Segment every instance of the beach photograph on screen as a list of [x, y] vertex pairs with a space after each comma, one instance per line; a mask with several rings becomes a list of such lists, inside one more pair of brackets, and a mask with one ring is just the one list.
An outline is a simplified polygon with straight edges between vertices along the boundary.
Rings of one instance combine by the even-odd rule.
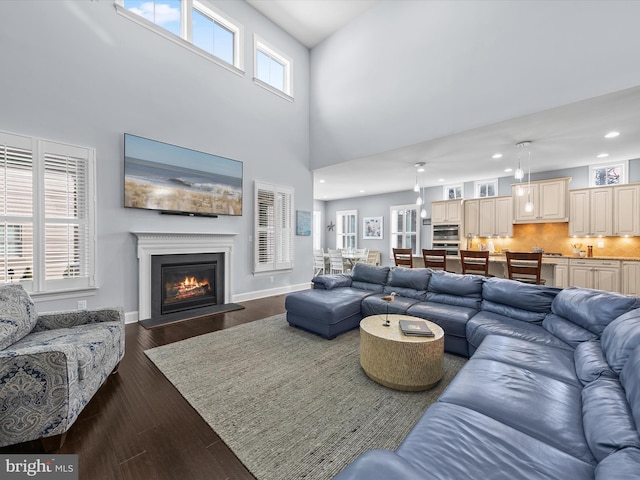
[[243, 166], [242, 162], [225, 158], [132, 135], [125, 133], [125, 172], [124, 201], [125, 207], [158, 210], [169, 212], [209, 215], [242, 215], [242, 204]]

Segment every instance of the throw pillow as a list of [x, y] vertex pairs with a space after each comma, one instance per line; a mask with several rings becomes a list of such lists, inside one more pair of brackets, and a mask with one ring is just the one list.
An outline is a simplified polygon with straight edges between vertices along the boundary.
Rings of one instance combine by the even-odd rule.
[[29, 295], [20, 284], [9, 284], [0, 286], [0, 350], [5, 349], [25, 336], [34, 328], [38, 319], [34, 304]]

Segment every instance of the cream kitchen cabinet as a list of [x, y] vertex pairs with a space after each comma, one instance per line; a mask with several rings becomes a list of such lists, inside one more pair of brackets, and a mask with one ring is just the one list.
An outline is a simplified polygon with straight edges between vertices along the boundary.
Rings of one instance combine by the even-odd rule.
[[620, 292], [620, 286], [621, 270], [620, 261], [614, 260], [584, 259], [571, 259], [569, 263], [569, 284], [573, 286], [598, 289], [614, 292]]
[[569, 194], [570, 215], [569, 216], [569, 235], [582, 237], [591, 236], [609, 236], [613, 235], [613, 187], [597, 187], [595, 188], [590, 188], [571, 190]]
[[[530, 182], [532, 183], [512, 184], [512, 192], [514, 219], [514, 223], [535, 223], [568, 222], [568, 183], [571, 177], [563, 177], [550, 180]], [[533, 205], [532, 211], [527, 211], [526, 207], [527, 201], [531, 201]], [[517, 195], [517, 189], [520, 185], [524, 191], [524, 195]]]
[[640, 184], [627, 184], [613, 187], [613, 234], [617, 236], [636, 236], [640, 235]]
[[436, 201], [432, 202], [432, 224], [452, 224], [463, 225], [463, 200], [448, 200], [446, 201]]
[[510, 196], [494, 197], [468, 200], [464, 202], [465, 233], [480, 237], [509, 237], [513, 235], [513, 217], [512, 208], [513, 202]]
[[622, 288], [621, 293], [626, 294], [624, 295], [640, 296], [640, 262], [636, 261], [622, 261]]
[[556, 259], [557, 262], [554, 267], [554, 286], [558, 288], [567, 288], [569, 285], [569, 263], [568, 259]]

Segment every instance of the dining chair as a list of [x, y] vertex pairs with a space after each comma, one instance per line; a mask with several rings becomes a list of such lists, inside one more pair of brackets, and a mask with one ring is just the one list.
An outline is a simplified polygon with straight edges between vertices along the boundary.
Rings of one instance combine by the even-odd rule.
[[506, 252], [507, 270], [509, 279], [531, 284], [544, 285], [546, 280], [541, 279], [542, 257], [542, 253], [522, 252]]
[[422, 252], [424, 263], [425, 268], [429, 268], [439, 270], [446, 270], [446, 262], [447, 251], [444, 249], [422, 249]]
[[479, 274], [489, 277], [489, 251], [460, 250], [461, 265], [463, 274]]
[[396, 267], [397, 266], [408, 266], [409, 268], [413, 268], [413, 264], [412, 249], [408, 248], [393, 248], [393, 254]]
[[313, 263], [314, 271], [313, 275], [314, 277], [325, 273], [325, 260], [323, 251], [320, 249], [315, 249], [313, 252]]
[[377, 250], [369, 250], [368, 253], [366, 263], [373, 265], [378, 265], [379, 263], [379, 251]]
[[331, 250], [330, 248], [329, 252], [330, 274], [340, 274], [345, 273], [344, 266], [344, 260], [342, 256], [342, 252], [339, 250]]

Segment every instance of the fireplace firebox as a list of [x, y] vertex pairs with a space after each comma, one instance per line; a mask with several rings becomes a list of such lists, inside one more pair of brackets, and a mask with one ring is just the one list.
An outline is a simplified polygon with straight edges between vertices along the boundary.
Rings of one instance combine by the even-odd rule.
[[151, 313], [153, 319], [158, 319], [168, 316], [172, 317], [190, 315], [189, 311], [224, 303], [224, 254], [219, 253], [197, 254], [153, 255], [151, 259]]

